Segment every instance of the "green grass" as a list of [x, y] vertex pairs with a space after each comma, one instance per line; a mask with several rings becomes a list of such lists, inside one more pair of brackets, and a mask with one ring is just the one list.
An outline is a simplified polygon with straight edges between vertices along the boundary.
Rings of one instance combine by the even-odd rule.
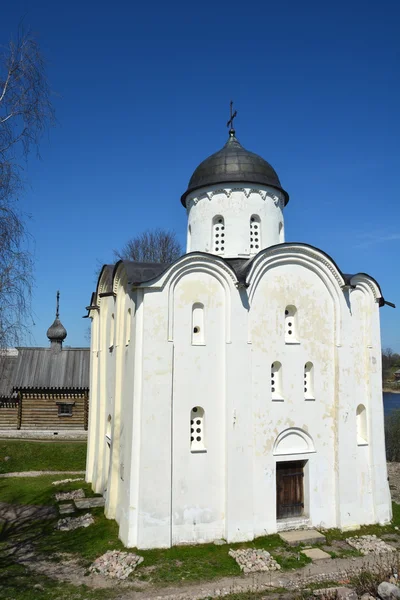
[[[21, 440], [0, 440], [0, 473], [43, 470], [59, 471], [66, 471], [85, 470], [86, 460], [86, 442], [76, 441], [78, 442], [41, 441], [41, 442]], [[10, 459], [5, 460], [6, 456]]]
[[[22, 505], [26, 504], [43, 505], [50, 505], [57, 504], [54, 495], [58, 492], [69, 491], [81, 488], [84, 489], [86, 496], [90, 497], [94, 495], [89, 484], [84, 481], [78, 481], [56, 486], [52, 486], [52, 482], [66, 478], [62, 475], [45, 475], [37, 477], [28, 477], [0, 478], [0, 501], [9, 503]], [[71, 478], [76, 477], [72, 475]]]

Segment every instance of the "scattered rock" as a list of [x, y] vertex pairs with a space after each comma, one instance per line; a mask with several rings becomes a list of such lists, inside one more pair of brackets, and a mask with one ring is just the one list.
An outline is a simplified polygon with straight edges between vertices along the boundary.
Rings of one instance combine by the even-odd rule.
[[378, 587], [378, 591], [379, 597], [383, 600], [393, 600], [400, 599], [400, 588], [392, 583], [386, 582], [382, 582]]
[[66, 503], [68, 504], [63, 504], [59, 505], [59, 513], [62, 514], [71, 514], [75, 512], [75, 509], [72, 503]]
[[52, 482], [52, 486], [53, 484], [54, 486], [68, 483], [78, 481], [84, 481], [84, 479], [83, 477], [79, 477], [77, 478], [69, 478]]
[[74, 530], [81, 527], [87, 527], [94, 523], [94, 518], [90, 513], [86, 513], [86, 514], [75, 518], [73, 517], [67, 517], [58, 521], [56, 528], [61, 531], [69, 531]]
[[229, 555], [235, 559], [240, 568], [244, 573], [248, 573], [262, 571], [273, 571], [280, 570], [281, 566], [274, 560], [270, 553], [264, 550], [250, 549], [243, 549], [233, 550], [229, 550]]
[[75, 500], [75, 506], [79, 509], [88, 509], [96, 507], [101, 507], [105, 505], [105, 499], [102, 497], [96, 497], [92, 498], [87, 498], [83, 499]]
[[11, 458], [10, 456], [5, 456], [4, 459], [5, 462], [9, 461]]
[[57, 501], [73, 500], [85, 498], [85, 493], [83, 489], [77, 489], [79, 490], [74, 490], [70, 492], [60, 492], [55, 494], [55, 497]]
[[377, 554], [384, 554], [390, 552], [394, 552], [397, 550], [395, 548], [387, 544], [382, 540], [375, 535], [366, 535], [362, 536], [358, 536], [352, 537], [346, 539], [347, 543], [353, 547], [358, 550], [364, 555], [372, 553]]
[[215, 544], [213, 545], [221, 546], [219, 545], [224, 545], [226, 544], [226, 540], [220, 539], [218, 539], [213, 542]]
[[375, 600], [375, 598], [371, 595], [368, 593], [366, 593], [361, 596], [360, 600]]
[[314, 596], [318, 597], [322, 597], [326, 600], [330, 599], [335, 600], [359, 600], [355, 591], [346, 587], [333, 587], [320, 589], [314, 591]]
[[116, 551], [108, 551], [103, 555], [96, 559], [88, 570], [92, 573], [100, 573], [106, 576], [123, 580], [127, 578], [144, 559], [140, 556], [133, 553]]

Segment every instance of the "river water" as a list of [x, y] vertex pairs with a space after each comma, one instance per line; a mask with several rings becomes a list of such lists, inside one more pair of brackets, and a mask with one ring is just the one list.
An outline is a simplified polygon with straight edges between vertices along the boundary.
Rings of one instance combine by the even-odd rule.
[[385, 416], [391, 413], [393, 410], [400, 409], [400, 393], [384, 392], [383, 394], [384, 412]]

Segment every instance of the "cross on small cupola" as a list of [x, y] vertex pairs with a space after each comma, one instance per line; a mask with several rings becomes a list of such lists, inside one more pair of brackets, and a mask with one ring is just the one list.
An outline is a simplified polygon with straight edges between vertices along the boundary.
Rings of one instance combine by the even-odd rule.
[[234, 119], [237, 115], [237, 111], [236, 109], [233, 113], [233, 101], [230, 101], [230, 118], [227, 123], [227, 127], [229, 127], [229, 135], [232, 137], [236, 136], [235, 135], [235, 130], [233, 127], [233, 121]]
[[53, 323], [47, 331], [47, 336], [51, 343], [51, 348], [57, 350], [61, 350], [62, 343], [67, 336], [67, 332], [61, 322], [59, 318], [59, 303], [60, 293], [61, 292], [57, 291], [56, 298], [56, 317]]

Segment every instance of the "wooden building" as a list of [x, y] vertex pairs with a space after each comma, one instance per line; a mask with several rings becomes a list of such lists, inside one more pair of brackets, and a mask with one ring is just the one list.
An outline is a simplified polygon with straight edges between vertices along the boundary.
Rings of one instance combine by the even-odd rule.
[[89, 368], [89, 348], [63, 348], [62, 345], [68, 333], [59, 320], [59, 294], [57, 294], [57, 302], [56, 319], [46, 333], [51, 343], [49, 348], [22, 347], [5, 350], [0, 357], [0, 429], [50, 430], [54, 431], [65, 430], [86, 430], [88, 422]]

